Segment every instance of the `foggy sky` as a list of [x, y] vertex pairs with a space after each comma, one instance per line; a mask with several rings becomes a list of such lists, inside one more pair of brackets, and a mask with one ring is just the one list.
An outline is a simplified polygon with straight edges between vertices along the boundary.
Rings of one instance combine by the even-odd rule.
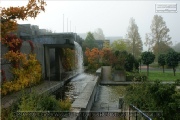
[[[105, 37], [112, 36], [120, 36], [125, 37], [129, 25], [129, 21], [132, 16], [135, 20], [135, 21], [138, 26], [140, 35], [144, 44], [145, 41], [145, 34], [150, 32], [150, 26], [152, 22], [153, 16], [157, 14], [162, 16], [167, 26], [170, 30], [170, 35], [174, 44], [180, 42], [180, 14], [180, 1], [142, 1], [122, 1], [124, 0], [116, 1], [99, 1], [101, 0], [95, 1], [66, 1], [60, 0], [48, 1], [46, 0], [47, 5], [45, 8], [46, 12], [41, 12], [36, 19], [28, 19], [28, 21], [18, 21], [19, 24], [29, 24], [38, 25], [42, 29], [48, 29], [54, 32], [63, 32], [63, 13], [64, 15], [64, 32], [67, 32], [67, 18], [68, 20], [68, 32], [73, 32], [82, 33], [86, 33], [89, 31], [94, 32], [95, 29], [100, 28], [103, 30]], [[177, 13], [155, 13], [155, 3], [177, 3]], [[1, 0], [1, 7], [15, 6], [19, 6], [26, 5], [28, 1], [20, 0]], [[71, 23], [71, 29], [70, 26], [70, 21]], [[144, 50], [146, 49], [144, 46]]]

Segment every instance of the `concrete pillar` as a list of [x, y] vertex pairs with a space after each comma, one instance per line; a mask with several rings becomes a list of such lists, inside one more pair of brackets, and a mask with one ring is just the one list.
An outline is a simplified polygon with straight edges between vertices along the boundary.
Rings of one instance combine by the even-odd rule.
[[61, 64], [60, 55], [60, 49], [59, 48], [55, 48], [55, 63], [56, 67], [55, 65], [56, 69], [56, 78], [58, 81], [61, 80], [61, 66], [60, 62]]
[[45, 46], [44, 45], [44, 49], [45, 63], [45, 75], [46, 79], [50, 78], [50, 54], [49, 47]]

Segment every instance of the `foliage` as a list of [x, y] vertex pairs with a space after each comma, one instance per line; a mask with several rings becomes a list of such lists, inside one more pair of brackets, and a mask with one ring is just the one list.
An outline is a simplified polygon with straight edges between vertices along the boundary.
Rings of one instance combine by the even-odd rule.
[[110, 48], [110, 42], [107, 40], [105, 40], [103, 44], [103, 48]]
[[111, 45], [111, 49], [115, 51], [119, 50], [120, 51], [128, 50], [127, 49], [127, 42], [126, 44], [125, 40], [121, 39], [119, 40], [115, 40]]
[[75, 61], [76, 63], [75, 58], [75, 51], [68, 48], [64, 48], [63, 51], [62, 63], [63, 67], [66, 71], [69, 71], [75, 69], [75, 63], [76, 65]]
[[180, 42], [179, 42], [173, 46], [173, 48], [176, 52], [180, 52]]
[[16, 52], [12, 51], [8, 51], [8, 52], [4, 54], [4, 58], [8, 60], [12, 65], [13, 68], [20, 68], [20, 63], [26, 59], [26, 54], [21, 53], [17, 51]]
[[166, 55], [164, 54], [160, 54], [158, 58], [158, 64], [163, 67], [163, 74], [164, 72], [164, 67], [166, 64]]
[[152, 48], [154, 49], [156, 57], [159, 56], [160, 53], [163, 53], [169, 49], [169, 46], [173, 43], [171, 42], [171, 38], [168, 34], [170, 30], [169, 29], [168, 27], [167, 29], [166, 23], [163, 19], [163, 17], [158, 15], [154, 15], [151, 26], [151, 33], [146, 34], [146, 40], [145, 45], [148, 46], [149, 46], [149, 50], [152, 50]]
[[108, 65], [112, 65], [113, 59], [114, 58], [112, 50], [109, 48], [103, 48], [102, 51], [101, 49], [99, 53], [101, 58], [100, 57], [101, 61], [101, 64], [104, 66]]
[[14, 104], [10, 107], [5, 109], [2, 109], [2, 119], [5, 120], [13, 120], [18, 117], [18, 119], [26, 120], [39, 119], [39, 117], [42, 119], [47, 119], [47, 117], [51, 120], [55, 120], [56, 118], [45, 116], [44, 118], [42, 115], [40, 116], [15, 116], [14, 112], [18, 112], [16, 111], [23, 112], [32, 112], [33, 110], [34, 114], [36, 112], [58, 111], [65, 111], [63, 110], [69, 111], [71, 107], [71, 101], [70, 103], [69, 99], [61, 100], [57, 100], [56, 101], [55, 96], [47, 94], [40, 95], [33, 92], [29, 93], [23, 92], [21, 97], [19, 98], [17, 102], [13, 103]]
[[155, 56], [152, 52], [148, 52], [146, 51], [142, 53], [141, 56], [141, 57], [143, 64], [147, 65], [147, 76], [149, 73], [149, 64], [153, 63], [155, 58]]
[[125, 65], [125, 70], [131, 72], [132, 72], [134, 67], [135, 61], [135, 59], [133, 55], [132, 54], [128, 54], [126, 58]]
[[164, 43], [166, 42], [160, 41], [158, 45], [158, 43], [155, 44], [153, 48], [153, 52], [155, 55], [157, 59], [154, 61], [158, 61], [158, 58], [160, 54], [167, 54], [169, 51], [174, 50], [168, 45]]
[[2, 44], [6, 45], [8, 47], [9, 51], [18, 52], [20, 52], [20, 47], [21, 49], [22, 43], [23, 41], [20, 39], [15, 35], [7, 35], [3, 38], [2, 43]]
[[167, 54], [166, 58], [166, 62], [168, 66], [173, 68], [173, 71], [175, 77], [175, 72], [176, 70], [174, 69], [178, 66], [179, 58], [179, 54], [177, 52], [173, 51], [169, 51]]
[[141, 84], [134, 84], [127, 87], [127, 91], [125, 97], [125, 101], [130, 104], [133, 104], [139, 108], [139, 109], [149, 111], [155, 110], [158, 111], [163, 111], [163, 117], [167, 120], [171, 119], [172, 120], [176, 120], [180, 118], [180, 116], [178, 112], [179, 108], [180, 93], [179, 92], [175, 90], [175, 84], [162, 84], [158, 81], [157, 81], [153, 83], [149, 83], [145, 82]]
[[[42, 0], [29, 0], [28, 4], [26, 6], [18, 7], [13, 7], [5, 8], [3, 7], [1, 11], [1, 43], [7, 46], [9, 50], [4, 56], [7, 60], [11, 62], [13, 69], [12, 67], [12, 72], [14, 76], [14, 80], [13, 81], [9, 81], [3, 82], [1, 90], [1, 95], [5, 95], [8, 93], [22, 89], [25, 87], [29, 87], [30, 84], [34, 84], [40, 81], [41, 75], [41, 67], [39, 62], [35, 59], [35, 55], [31, 55], [31, 54], [28, 56], [20, 52], [20, 49], [22, 44], [22, 40], [17, 37], [16, 35], [12, 35], [12, 31], [13, 32], [18, 29], [17, 28], [17, 21], [15, 20], [27, 20], [28, 17], [35, 18], [41, 11], [45, 11], [44, 6], [47, 4]], [[31, 47], [32, 52], [33, 50], [32, 48], [33, 46], [32, 42], [29, 42]]]
[[129, 81], [137, 81], [142, 82], [147, 81], [147, 75], [146, 75], [143, 73], [130, 72], [126, 72], [126, 80]]
[[41, 75], [42, 71], [40, 63], [37, 60], [35, 54], [29, 54], [26, 59], [25, 58], [22, 62], [22, 64], [20, 68], [12, 68], [12, 72], [14, 76], [14, 80], [12, 81], [7, 81], [2, 84], [1, 91], [1, 95], [5, 95], [12, 92], [17, 91], [18, 91], [25, 88], [26, 87], [30, 87], [32, 85], [39, 83], [41, 79]]
[[180, 118], [180, 115], [178, 113], [178, 109], [179, 105], [180, 105], [178, 101], [180, 100], [180, 95], [175, 89], [175, 84], [165, 84], [163, 85], [158, 82], [155, 82], [150, 88], [150, 92], [153, 93], [152, 96], [155, 101], [156, 101], [155, 105], [159, 107], [159, 109], [162, 109], [163, 110], [163, 114], [165, 118], [165, 119], [170, 120], [168, 119], [174, 120], [172, 119], [177, 120], [177, 118]]
[[125, 51], [115, 51], [114, 53], [115, 59], [114, 59], [112, 67], [116, 70], [124, 70], [125, 68], [124, 69], [126, 61], [126, 60], [128, 53]]
[[2, 68], [1, 73], [1, 78], [2, 82], [5, 82], [6, 80], [6, 75], [4, 70]]
[[56, 100], [55, 96], [51, 95], [50, 96], [48, 95], [45, 95], [41, 96], [41, 98], [39, 102], [38, 100], [38, 105], [39, 106], [35, 107], [43, 111], [56, 111], [60, 110], [59, 102], [60, 101]]
[[34, 45], [32, 41], [30, 40], [27, 41], [31, 47], [31, 53], [34, 53]]
[[93, 49], [93, 48], [97, 48], [98, 47], [96, 43], [95, 44], [95, 40], [93, 34], [90, 32], [88, 32], [86, 37], [84, 41], [83, 40], [82, 48], [84, 52], [86, 48]]
[[6, 8], [3, 7], [1, 11], [1, 29], [2, 41], [5, 36], [11, 32], [16, 30], [17, 28], [17, 20], [16, 22], [17, 18], [19, 20], [27, 20], [28, 17], [32, 18], [36, 18], [38, 14], [42, 11], [46, 11], [45, 10], [44, 6], [47, 4], [43, 1], [45, 0], [29, 0], [28, 4], [26, 6], [18, 7], [20, 6], [16, 7], [12, 7]]
[[104, 37], [103, 30], [101, 28], [97, 28], [93, 34], [93, 35], [96, 41], [97, 40], [105, 40], [105, 35]]
[[95, 70], [99, 68], [100, 66], [100, 52], [98, 48], [94, 48], [91, 50], [88, 48], [86, 48], [85, 54], [88, 60], [88, 64], [89, 62], [88, 67], [90, 69], [94, 69]]
[[60, 99], [59, 104], [61, 111], [66, 111], [70, 110], [71, 106], [71, 102], [70, 99], [66, 98], [68, 99], [62, 100], [61, 101]]
[[130, 46], [129, 47], [131, 48], [131, 52], [129, 53], [132, 53], [135, 58], [138, 58], [139, 57], [141, 53], [143, 48], [142, 49], [143, 45], [138, 31], [138, 27], [136, 23], [135, 24], [135, 19], [131, 18], [130, 20], [130, 24], [128, 28], [127, 39], [128, 37], [129, 44]]

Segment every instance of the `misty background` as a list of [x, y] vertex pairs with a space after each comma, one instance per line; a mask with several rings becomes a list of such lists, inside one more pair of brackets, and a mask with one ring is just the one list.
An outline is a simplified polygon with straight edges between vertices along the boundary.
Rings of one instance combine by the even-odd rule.
[[[143, 43], [145, 42], [145, 34], [151, 32], [150, 28], [152, 21], [154, 15], [161, 15], [166, 23], [166, 25], [170, 30], [169, 34], [171, 38], [173, 45], [174, 45], [180, 42], [180, 36], [179, 32], [180, 26], [180, 15], [179, 11], [180, 5], [180, 1], [170, 1], [166, 0], [162, 1], [163, 0], [155, 1], [147, 1], [143, 0], [139, 1], [67, 1], [59, 0], [61, 1], [53, 0], [55, 1], [46, 0], [47, 5], [45, 8], [45, 12], [40, 13], [35, 19], [29, 19], [26, 21], [18, 21], [18, 24], [28, 24], [37, 25], [41, 28], [50, 30], [54, 32], [68, 32], [75, 32], [85, 39], [87, 31], [94, 32], [98, 28], [102, 29], [106, 39], [109, 39], [111, 42], [118, 39], [125, 38], [126, 36], [130, 18], [133, 17], [139, 29], [140, 36]], [[177, 13], [155, 13], [155, 5], [158, 3], [177, 3]], [[27, 4], [29, 2], [26, 0], [1, 0], [1, 7], [18, 6], [22, 6]], [[147, 46], [143, 46], [143, 51], [147, 50]], [[63, 28], [63, 23], [65, 24]], [[64, 17], [64, 23], [63, 21]]]

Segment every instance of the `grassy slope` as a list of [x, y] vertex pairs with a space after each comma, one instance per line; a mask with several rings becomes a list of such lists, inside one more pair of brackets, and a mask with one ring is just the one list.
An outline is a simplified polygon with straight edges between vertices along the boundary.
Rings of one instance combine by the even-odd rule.
[[[174, 81], [178, 79], [180, 79], [180, 72], [178, 72], [180, 71], [176, 72], [176, 76], [173, 75], [173, 71], [165, 71], [165, 73], [164, 73], [161, 71], [157, 71], [153, 70], [152, 72], [150, 69], [149, 73], [148, 80], [155, 80], [159, 79], [157, 80], [168, 81]], [[142, 71], [142, 73], [146, 73], [146, 71]]]

